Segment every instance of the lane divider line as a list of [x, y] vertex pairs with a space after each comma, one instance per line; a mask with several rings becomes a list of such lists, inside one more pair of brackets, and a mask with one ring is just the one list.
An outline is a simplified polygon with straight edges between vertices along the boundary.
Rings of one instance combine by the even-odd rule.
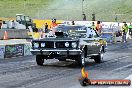
[[128, 64], [128, 65], [121, 67], [118, 68], [111, 71], [116, 71], [121, 70], [130, 66], [132, 66], [132, 64]]

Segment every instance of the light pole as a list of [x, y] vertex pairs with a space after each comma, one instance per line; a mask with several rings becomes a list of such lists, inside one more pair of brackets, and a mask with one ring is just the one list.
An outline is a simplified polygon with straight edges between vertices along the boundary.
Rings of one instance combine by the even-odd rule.
[[[115, 21], [118, 22], [118, 15], [117, 13], [115, 16]], [[118, 9], [118, 13], [119, 13], [119, 7]]]
[[84, 14], [83, 8], [84, 0], [82, 0], [82, 14]]
[[85, 16], [83, 5], [84, 7], [84, 0], [82, 0], [82, 11], [83, 21], [86, 21], [86, 14]]
[[24, 14], [25, 12], [26, 4], [26, 0], [24, 0], [24, 6], [23, 4], [24, 10]]
[[116, 13], [115, 19], [116, 23], [118, 21], [118, 17]]

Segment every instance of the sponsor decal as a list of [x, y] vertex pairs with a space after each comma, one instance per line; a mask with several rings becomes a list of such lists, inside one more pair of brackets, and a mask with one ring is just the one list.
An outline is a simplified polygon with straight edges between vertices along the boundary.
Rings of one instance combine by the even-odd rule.
[[4, 59], [4, 58], [5, 46], [0, 46], [0, 58], [3, 59]]
[[32, 55], [30, 51], [31, 47], [31, 45], [29, 44], [25, 44], [24, 47], [24, 56], [31, 55]]
[[14, 57], [23, 56], [24, 54], [24, 45], [22, 44], [18, 44], [14, 45], [6, 45], [5, 48], [5, 58], [10, 58]]
[[102, 79], [98, 80], [93, 80], [88, 78], [89, 74], [88, 75], [88, 71], [84, 71], [84, 66], [81, 71], [82, 75], [83, 76], [79, 78], [79, 81], [82, 86], [87, 86], [91, 85], [89, 86], [94, 85], [101, 85], [106, 86], [104, 85], [113, 86], [130, 86], [131, 85], [131, 81], [129, 80], [124, 79], [123, 81], [123, 79], [119, 79], [107, 80]]

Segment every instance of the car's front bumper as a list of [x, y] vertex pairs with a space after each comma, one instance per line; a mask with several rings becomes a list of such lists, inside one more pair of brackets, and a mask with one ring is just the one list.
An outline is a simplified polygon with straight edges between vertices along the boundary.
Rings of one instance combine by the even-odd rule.
[[40, 50], [36, 49], [32, 49], [30, 50], [33, 55], [54, 55], [52, 54], [59, 55], [80, 55], [82, 51], [79, 49], [67, 50], [69, 49], [65, 50], [52, 50], [54, 49], [50, 50]]

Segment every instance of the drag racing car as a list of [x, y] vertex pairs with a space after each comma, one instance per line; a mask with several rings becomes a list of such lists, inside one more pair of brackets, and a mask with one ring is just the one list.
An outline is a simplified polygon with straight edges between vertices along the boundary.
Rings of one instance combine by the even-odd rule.
[[95, 59], [93, 60], [97, 63], [101, 63], [102, 62], [104, 53], [106, 50], [107, 43], [101, 38], [99, 36], [94, 30], [88, 27], [84, 26], [79, 26], [73, 25], [75, 26], [65, 25], [61, 25], [53, 29], [55, 30], [55, 31], [52, 36], [47, 35], [46, 38], [36, 40], [32, 40], [32, 49], [30, 50], [33, 55], [36, 55], [36, 61], [38, 65], [42, 66], [44, 62], [44, 60], [49, 59], [58, 59], [60, 61], [66, 61], [67, 59], [74, 60], [78, 63], [79, 66], [85, 66], [85, 60], [88, 59]]

